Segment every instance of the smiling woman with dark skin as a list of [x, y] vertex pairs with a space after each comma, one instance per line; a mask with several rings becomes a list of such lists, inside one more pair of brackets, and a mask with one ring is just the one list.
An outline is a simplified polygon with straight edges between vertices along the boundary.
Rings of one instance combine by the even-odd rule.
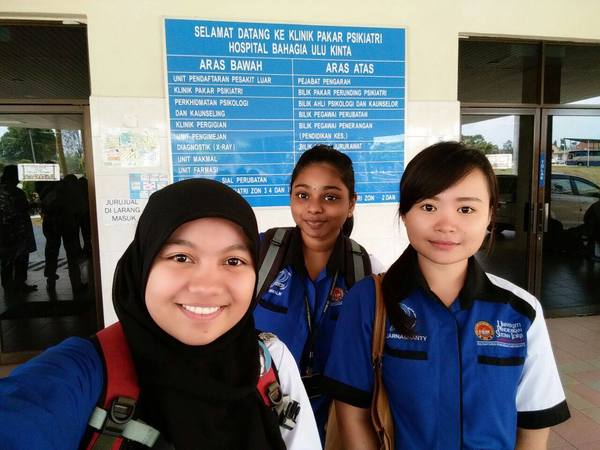
[[[290, 349], [299, 367], [309, 394], [322, 439], [330, 401], [320, 390], [320, 378], [329, 354], [331, 339], [339, 312], [342, 308], [344, 295], [354, 281], [349, 274], [348, 261], [352, 261], [349, 240], [342, 231], [351, 227], [356, 199], [354, 173], [351, 158], [329, 146], [318, 145], [305, 152], [298, 161], [292, 173], [290, 187], [290, 208], [296, 226], [291, 232], [281, 265], [275, 268], [277, 275], [268, 288], [260, 295], [254, 317], [258, 329], [275, 333]], [[370, 274], [370, 261], [365, 249], [359, 247], [367, 262], [365, 273]], [[270, 237], [262, 240], [262, 251], [271, 245]]]
[[[550, 427], [569, 418], [569, 413], [550, 344], [541, 306], [535, 297], [506, 280], [484, 272], [474, 256], [481, 246], [493, 221], [497, 202], [496, 175], [484, 154], [454, 141], [429, 146], [410, 161], [401, 179], [399, 214], [405, 225], [410, 245], [382, 278], [382, 293], [387, 317], [382, 376], [393, 420], [396, 449], [504, 449], [545, 450]], [[371, 347], [375, 314], [375, 287], [373, 278], [367, 278], [354, 286], [347, 296], [346, 305], [339, 318], [324, 378], [325, 388], [335, 399], [337, 417], [344, 450], [367, 450], [379, 448], [371, 421], [370, 406], [374, 383]]]

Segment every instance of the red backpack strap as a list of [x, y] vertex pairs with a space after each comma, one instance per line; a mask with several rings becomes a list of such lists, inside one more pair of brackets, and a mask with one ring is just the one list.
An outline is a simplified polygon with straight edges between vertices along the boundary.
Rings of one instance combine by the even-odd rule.
[[133, 361], [120, 321], [96, 333], [103, 351], [107, 378], [105, 390], [104, 408], [109, 407], [113, 398], [119, 396], [125, 396], [137, 400], [139, 396], [140, 389]]
[[99, 402], [100, 411], [104, 410], [107, 414], [103, 421], [102, 428], [104, 432], [94, 431], [87, 449], [106, 449], [117, 450], [122, 445], [123, 439], [120, 432], [125, 424], [133, 417], [140, 390], [135, 369], [128, 345], [120, 323], [116, 323], [97, 333], [96, 337], [101, 347], [106, 373], [104, 398]]
[[259, 346], [259, 354], [261, 371], [259, 379], [257, 383], [257, 390], [265, 405], [273, 410], [278, 417], [279, 425], [283, 428], [290, 430], [295, 427], [297, 418], [301, 408], [300, 404], [282, 391], [277, 371], [265, 342], [275, 337], [268, 333], [261, 333], [258, 340]]
[[261, 373], [257, 385], [258, 392], [266, 406], [273, 407], [281, 403], [282, 397], [278, 376], [269, 351], [264, 342], [259, 338], [259, 353], [261, 369]]

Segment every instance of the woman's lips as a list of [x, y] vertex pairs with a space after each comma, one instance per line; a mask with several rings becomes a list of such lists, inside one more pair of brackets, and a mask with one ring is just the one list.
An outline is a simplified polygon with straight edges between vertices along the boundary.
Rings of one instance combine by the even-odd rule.
[[323, 227], [326, 223], [326, 221], [324, 220], [305, 220], [305, 222], [310, 228], [315, 229], [319, 229]]
[[442, 250], [449, 250], [453, 249], [460, 244], [450, 241], [437, 240], [433, 240], [429, 242], [436, 248]]

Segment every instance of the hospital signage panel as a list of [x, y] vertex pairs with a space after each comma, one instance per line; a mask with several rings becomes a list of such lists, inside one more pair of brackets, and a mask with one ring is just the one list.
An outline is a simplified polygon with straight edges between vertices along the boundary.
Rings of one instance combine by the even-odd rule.
[[254, 206], [283, 206], [289, 204], [289, 178], [295, 163], [304, 151], [316, 144], [328, 144], [348, 154], [354, 162], [357, 192], [361, 203], [397, 202], [399, 180], [404, 167], [405, 91], [405, 29], [205, 21], [181, 19], [165, 19], [166, 61], [173, 181], [196, 177], [217, 179], [237, 190]]

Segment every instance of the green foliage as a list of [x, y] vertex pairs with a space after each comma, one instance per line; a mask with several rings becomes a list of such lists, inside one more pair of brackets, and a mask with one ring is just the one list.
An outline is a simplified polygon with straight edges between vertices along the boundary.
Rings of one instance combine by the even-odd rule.
[[65, 153], [65, 160], [67, 168], [67, 173], [72, 174], [85, 174], [85, 171], [83, 158], [81, 154], [74, 152], [76, 153]]
[[479, 149], [481, 151], [485, 154], [498, 153], [502, 153], [503, 151], [499, 149], [497, 145], [491, 142], [485, 140], [485, 139], [482, 135], [476, 134], [478, 135], [466, 135], [462, 136], [462, 140], [464, 144], [471, 148]]
[[35, 156], [35, 161], [39, 163], [49, 160], [56, 160], [56, 153], [55, 138], [52, 130], [40, 129], [30, 129], [24, 128], [8, 127], [7, 131], [0, 139], [0, 159], [5, 165], [24, 161], [33, 162], [33, 158], [31, 144], [33, 141], [33, 148]]

